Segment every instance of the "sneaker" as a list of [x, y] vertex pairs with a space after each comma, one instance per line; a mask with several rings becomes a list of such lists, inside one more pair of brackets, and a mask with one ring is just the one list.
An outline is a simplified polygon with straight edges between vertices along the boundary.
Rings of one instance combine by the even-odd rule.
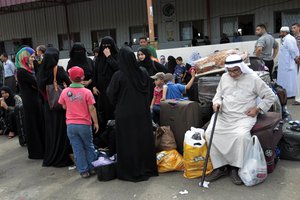
[[235, 168], [235, 167], [231, 169], [231, 173], [230, 176], [232, 180], [233, 183], [237, 185], [242, 185], [243, 183], [241, 179], [238, 174], [238, 168]]
[[80, 173], [80, 174], [82, 178], [86, 178], [90, 177], [90, 173], [88, 172], [84, 172]]
[[212, 170], [214, 171], [205, 177], [205, 181], [211, 182], [215, 181], [223, 176], [229, 175], [228, 174], [228, 168], [226, 167], [220, 167], [222, 168], [218, 168], [214, 170]]

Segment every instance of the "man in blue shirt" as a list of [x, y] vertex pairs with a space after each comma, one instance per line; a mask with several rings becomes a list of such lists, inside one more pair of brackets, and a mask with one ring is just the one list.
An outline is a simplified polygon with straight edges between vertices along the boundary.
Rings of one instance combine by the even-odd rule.
[[173, 99], [183, 99], [183, 94], [187, 92], [185, 91], [188, 90], [192, 87], [195, 77], [195, 72], [193, 69], [191, 72], [192, 77], [190, 81], [189, 81], [187, 85], [179, 84], [180, 83], [175, 84], [175, 79], [173, 75], [169, 73], [166, 74], [164, 78], [166, 85], [163, 86], [163, 98], [160, 100]]
[[8, 86], [15, 94], [16, 91], [16, 86], [15, 71], [16, 69], [14, 63], [10, 60], [8, 59], [8, 55], [6, 53], [2, 53], [0, 58], [3, 63], [4, 72], [4, 76], [5, 82], [4, 80], [4, 85]]

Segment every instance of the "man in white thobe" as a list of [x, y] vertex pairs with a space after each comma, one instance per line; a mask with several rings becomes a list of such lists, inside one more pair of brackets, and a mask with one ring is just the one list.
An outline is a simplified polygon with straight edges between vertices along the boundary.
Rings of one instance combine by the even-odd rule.
[[299, 51], [297, 45], [296, 40], [292, 35], [291, 37], [289, 27], [282, 27], [280, 30], [280, 37], [282, 38], [279, 52], [278, 63], [278, 68], [277, 83], [286, 89], [288, 99], [289, 98], [294, 97], [296, 96], [297, 88], [297, 66], [296, 61], [299, 55]]
[[[210, 157], [213, 165], [214, 171], [206, 177], [206, 181], [212, 182], [223, 176], [228, 174], [230, 172], [233, 183], [239, 185], [243, 183], [238, 174], [238, 169], [243, 167], [244, 156], [248, 146], [251, 141], [251, 136], [250, 132], [256, 121], [256, 117], [259, 112], [267, 112], [275, 100], [275, 95], [267, 84], [243, 62], [241, 57], [238, 55], [231, 55], [226, 58], [225, 67], [226, 72], [222, 77], [218, 86], [217, 91], [213, 100], [213, 108], [215, 112], [219, 109], [219, 114], [217, 120], [211, 148]], [[205, 133], [207, 141], [209, 141], [215, 115], [213, 115], [210, 123]], [[261, 101], [257, 104], [257, 98], [260, 97]]]
[[[292, 28], [293, 34], [296, 40], [298, 49], [299, 49], [299, 55], [300, 53], [300, 24], [298, 23], [294, 23], [292, 26]], [[299, 69], [300, 61], [300, 57], [298, 57], [297, 63], [298, 67], [298, 71], [297, 88], [297, 92], [295, 98], [295, 103], [294, 101], [293, 105], [300, 105], [300, 76]]]

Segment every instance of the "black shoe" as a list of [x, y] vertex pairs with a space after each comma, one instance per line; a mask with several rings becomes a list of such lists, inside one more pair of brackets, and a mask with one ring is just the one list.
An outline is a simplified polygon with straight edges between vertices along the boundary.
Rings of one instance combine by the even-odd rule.
[[215, 181], [223, 176], [229, 175], [228, 174], [228, 168], [226, 167], [220, 167], [222, 168], [218, 168], [214, 170], [212, 170], [214, 171], [205, 177], [205, 181], [211, 182]]
[[96, 173], [95, 169], [93, 169], [89, 171], [90, 176], [96, 175]]
[[237, 185], [242, 185], [243, 183], [243, 182], [239, 176], [238, 173], [238, 168], [233, 167], [231, 170], [230, 176], [232, 180], [233, 183]]

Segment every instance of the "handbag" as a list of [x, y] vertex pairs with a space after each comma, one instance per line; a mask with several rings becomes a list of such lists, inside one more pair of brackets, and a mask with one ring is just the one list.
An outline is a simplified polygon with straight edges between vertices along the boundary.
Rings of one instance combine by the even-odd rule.
[[62, 91], [62, 89], [58, 86], [56, 76], [57, 78], [57, 67], [56, 65], [53, 69], [54, 78], [53, 80], [53, 84], [49, 85], [46, 85], [46, 91], [48, 99], [48, 103], [50, 108], [50, 110], [61, 110], [62, 108], [62, 107], [58, 102], [60, 95]]

